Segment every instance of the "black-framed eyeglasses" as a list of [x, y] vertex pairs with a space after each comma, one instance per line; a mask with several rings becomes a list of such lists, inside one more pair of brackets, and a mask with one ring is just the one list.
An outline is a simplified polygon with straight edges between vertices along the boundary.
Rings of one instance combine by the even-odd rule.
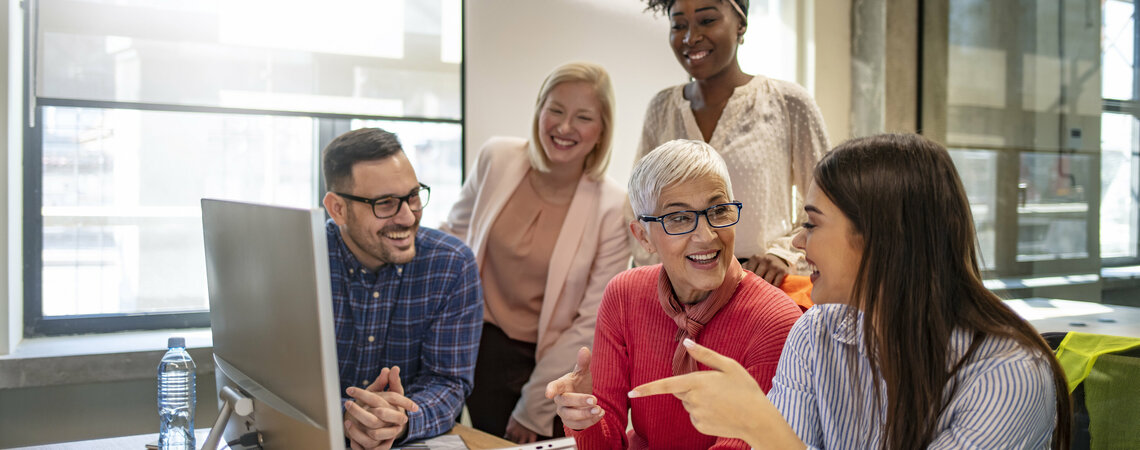
[[703, 210], [684, 210], [658, 216], [640, 215], [639, 220], [645, 222], [659, 222], [668, 235], [681, 235], [689, 233], [696, 229], [700, 216], [704, 216], [711, 227], [716, 228], [723, 228], [732, 226], [739, 222], [741, 210], [743, 206], [741, 202], [730, 202], [711, 206]]
[[403, 196], [394, 196], [390, 195], [371, 199], [338, 192], [333, 192], [337, 195], [347, 199], [367, 204], [371, 206], [374, 216], [379, 219], [383, 219], [392, 217], [399, 213], [400, 208], [403, 203], [407, 203], [409, 208], [413, 212], [419, 212], [426, 206], [430, 198], [430, 187], [421, 183], [418, 188], [407, 195]]

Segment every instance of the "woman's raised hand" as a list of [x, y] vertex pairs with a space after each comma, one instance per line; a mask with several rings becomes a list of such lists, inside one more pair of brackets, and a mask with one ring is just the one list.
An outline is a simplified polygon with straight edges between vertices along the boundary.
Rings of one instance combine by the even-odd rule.
[[804, 446], [766, 396], [752, 376], [736, 361], [687, 339], [683, 342], [692, 357], [713, 370], [692, 372], [687, 374], [666, 378], [641, 385], [629, 392], [630, 398], [664, 394], [671, 394], [681, 400], [685, 409], [689, 412], [691, 421], [697, 430], [708, 435], [742, 439], [757, 449], [764, 448], [803, 448]]
[[605, 412], [599, 405], [596, 397], [592, 395], [592, 376], [590, 370], [590, 360], [591, 354], [589, 348], [583, 347], [578, 352], [576, 365], [573, 371], [551, 382], [547, 386], [545, 396], [549, 399], [553, 399], [557, 406], [557, 413], [561, 418], [564, 425], [575, 430], [581, 430], [589, 427], [600, 421]]

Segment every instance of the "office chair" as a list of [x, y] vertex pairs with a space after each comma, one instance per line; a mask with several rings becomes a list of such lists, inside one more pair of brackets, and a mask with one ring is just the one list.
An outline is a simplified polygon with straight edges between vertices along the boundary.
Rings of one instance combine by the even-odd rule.
[[1133, 381], [1140, 379], [1140, 338], [1130, 338], [1070, 332], [1066, 333], [1042, 333], [1043, 338], [1056, 350], [1058, 359], [1066, 372], [1073, 404], [1073, 436], [1071, 449], [1098, 449], [1140, 448], [1140, 391]]

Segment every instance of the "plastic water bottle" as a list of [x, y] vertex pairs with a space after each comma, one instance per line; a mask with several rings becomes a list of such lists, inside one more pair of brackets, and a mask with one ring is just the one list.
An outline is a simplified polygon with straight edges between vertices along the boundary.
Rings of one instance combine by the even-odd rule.
[[168, 350], [158, 366], [158, 404], [160, 420], [159, 449], [195, 450], [194, 421], [196, 402], [196, 385], [195, 364], [185, 348], [185, 339], [181, 337], [171, 337], [168, 341]]

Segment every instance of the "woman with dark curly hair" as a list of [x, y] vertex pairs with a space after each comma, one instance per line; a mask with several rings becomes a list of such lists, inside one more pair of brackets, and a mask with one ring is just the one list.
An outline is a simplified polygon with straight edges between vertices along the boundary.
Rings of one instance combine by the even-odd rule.
[[[647, 0], [648, 9], [666, 15], [670, 22], [669, 42], [677, 60], [692, 78], [691, 82], [663, 89], [652, 99], [646, 112], [637, 160], [662, 143], [675, 139], [702, 140], [715, 148], [726, 161], [740, 200], [748, 205], [739, 224], [735, 253], [745, 267], [778, 287], [787, 274], [806, 273], [802, 254], [790, 245], [796, 223], [800, 222], [793, 212], [800, 210], [813, 167], [829, 147], [820, 112], [814, 101], [805, 89], [793, 83], [744, 73], [738, 63], [737, 52], [747, 27], [748, 0]], [[653, 264], [656, 259], [632, 245], [637, 265]]]

